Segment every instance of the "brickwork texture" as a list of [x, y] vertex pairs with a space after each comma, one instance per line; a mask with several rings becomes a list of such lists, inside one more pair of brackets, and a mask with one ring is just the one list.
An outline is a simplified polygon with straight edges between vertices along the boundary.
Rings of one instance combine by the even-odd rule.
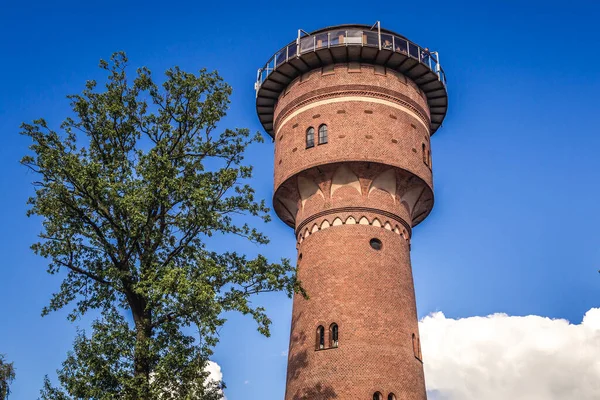
[[[274, 114], [275, 169], [274, 176], [274, 207], [280, 218], [294, 229], [297, 241], [298, 257], [298, 276], [310, 297], [294, 296], [285, 400], [311, 399], [372, 400], [374, 393], [380, 392], [385, 400], [392, 392], [397, 400], [426, 400], [426, 395], [410, 256], [411, 229], [427, 216], [433, 206], [433, 185], [431, 164], [429, 111], [425, 97], [416, 84], [402, 74], [379, 67], [351, 63], [316, 69], [294, 80], [279, 97]], [[327, 125], [327, 143], [318, 144], [318, 128]], [[307, 149], [306, 130], [314, 128], [315, 145]], [[330, 328], [334, 323], [338, 326], [338, 341], [334, 344]], [[320, 345], [319, 326], [324, 328], [323, 346]]]

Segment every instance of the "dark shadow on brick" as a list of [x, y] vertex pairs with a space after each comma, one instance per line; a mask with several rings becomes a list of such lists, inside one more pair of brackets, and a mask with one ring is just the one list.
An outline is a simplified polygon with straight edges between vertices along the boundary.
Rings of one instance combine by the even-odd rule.
[[[290, 349], [305, 349], [291, 354], [288, 360], [287, 383], [298, 379], [302, 373], [308, 366], [308, 351], [315, 351], [316, 335], [309, 335], [305, 332], [298, 332], [294, 329], [296, 324], [303, 314], [299, 313], [292, 318], [292, 332], [296, 332], [291, 338], [291, 344]], [[318, 383], [312, 387], [304, 387], [298, 390], [293, 396], [292, 400], [329, 400], [339, 398], [335, 391], [331, 386], [322, 383]]]
[[[291, 343], [292, 345], [296, 345], [298, 344], [303, 345], [307, 339], [307, 336], [305, 332], [300, 332], [302, 333], [297, 333], [291, 336]], [[300, 319], [301, 318], [303, 313], [298, 313], [298, 315], [294, 316], [293, 317], [291, 323], [291, 332], [295, 332], [297, 330], [295, 329], [298, 319]]]
[[[290, 354], [288, 361], [287, 382], [298, 379], [303, 369], [307, 367], [308, 363], [308, 354], [306, 350], [302, 351], [294, 354], [295, 353]], [[307, 338], [306, 332], [299, 332], [301, 333], [296, 333], [291, 336], [291, 344], [290, 349], [296, 349], [305, 347]], [[295, 326], [302, 313], [300, 313], [292, 318], [292, 332], [295, 332]]]
[[328, 385], [322, 385], [320, 382], [311, 388], [304, 388], [300, 390], [294, 395], [293, 400], [327, 400], [334, 399], [338, 397], [336, 393], [332, 387]]
[[308, 363], [308, 356], [306, 350], [296, 354], [290, 357], [288, 361], [288, 369], [287, 378], [288, 382], [299, 378], [303, 369], [307, 367]]

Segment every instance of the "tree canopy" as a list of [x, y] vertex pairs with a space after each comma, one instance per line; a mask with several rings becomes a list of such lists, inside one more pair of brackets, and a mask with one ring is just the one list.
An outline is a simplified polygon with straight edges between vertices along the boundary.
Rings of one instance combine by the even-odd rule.
[[247, 222], [252, 217], [269, 221], [269, 210], [263, 201], [258, 201], [248, 181], [252, 174], [252, 166], [244, 164], [244, 152], [250, 144], [263, 140], [246, 129], [219, 129], [217, 123], [226, 115], [231, 89], [216, 72], [186, 73], [176, 66], [166, 71], [163, 84], [156, 84], [149, 69], [139, 68], [130, 80], [125, 53], [114, 53], [110, 60], [99, 63], [108, 76], [102, 91], [96, 81], [88, 80], [82, 93], [69, 96], [73, 112], [55, 132], [43, 118], [22, 126], [22, 134], [31, 138], [30, 153], [21, 160], [37, 177], [28, 215], [40, 216], [43, 224], [40, 240], [31, 247], [36, 253], [48, 260], [47, 269], [50, 274], [58, 274], [64, 279], [42, 314], [72, 306], [69, 319], [73, 321], [94, 309], [98, 314], [89, 334], [81, 330], [58, 375], [60, 387], [53, 387], [47, 378], [42, 394], [43, 399], [219, 399], [222, 395], [220, 383], [207, 383], [206, 363], [218, 338], [218, 330], [225, 322], [223, 311], [236, 311], [253, 316], [261, 333], [269, 336], [270, 321], [263, 308], [252, 305], [252, 294], [282, 290], [290, 297], [296, 290], [303, 293], [292, 266], [286, 258], [274, 264], [261, 255], [250, 258], [231, 249], [222, 253], [212, 250], [206, 239], [215, 235], [236, 235], [258, 244], [268, 244], [268, 238]]
[[10, 363], [5, 360], [5, 356], [2, 354], [0, 354], [0, 400], [4, 400], [7, 399], [10, 392], [10, 385], [14, 380], [16, 376], [14, 367], [13, 363]]

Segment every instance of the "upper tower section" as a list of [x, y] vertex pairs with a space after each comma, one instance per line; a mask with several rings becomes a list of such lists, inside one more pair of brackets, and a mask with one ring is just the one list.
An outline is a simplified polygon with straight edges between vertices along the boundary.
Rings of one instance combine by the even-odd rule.
[[447, 97], [444, 72], [439, 63], [439, 55], [381, 27], [377, 22], [374, 26], [360, 25], [341, 25], [307, 33], [300, 29], [297, 39], [277, 52], [266, 65], [258, 71], [256, 86], [257, 112], [263, 127], [273, 137], [275, 144], [274, 209], [281, 219], [298, 231], [327, 214], [359, 210], [377, 215], [389, 215], [408, 230], [426, 218], [433, 206], [433, 186], [430, 137], [441, 125], [447, 110]]
[[356, 24], [332, 26], [309, 33], [299, 30], [297, 38], [272, 56], [263, 68], [258, 70], [255, 86], [257, 111], [260, 121], [268, 134], [274, 137], [274, 113], [279, 97], [294, 80], [313, 69], [327, 68], [340, 63], [361, 63], [384, 67], [389, 70], [396, 71], [412, 80], [424, 94], [429, 109], [430, 119], [430, 134], [434, 133], [441, 125], [446, 115], [448, 104], [445, 73], [440, 64], [439, 54], [416, 44], [396, 33], [382, 28], [378, 22], [372, 26]]

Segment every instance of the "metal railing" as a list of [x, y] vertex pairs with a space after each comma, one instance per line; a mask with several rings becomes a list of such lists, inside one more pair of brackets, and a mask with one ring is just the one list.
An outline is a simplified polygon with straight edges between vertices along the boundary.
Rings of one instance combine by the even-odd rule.
[[391, 50], [417, 60], [426, 66], [437, 75], [442, 84], [446, 87], [446, 80], [444, 72], [440, 65], [438, 52], [432, 52], [413, 43], [405, 38], [387, 33], [381, 33], [379, 21], [368, 30], [354, 29], [336, 29], [311, 35], [299, 29], [297, 40], [282, 49], [271, 57], [264, 67], [258, 70], [255, 86], [257, 94], [261, 86], [270, 74], [283, 64], [294, 58], [300, 57], [304, 54], [326, 48], [331, 48], [341, 46], [353, 46], [374, 47], [380, 50]]

